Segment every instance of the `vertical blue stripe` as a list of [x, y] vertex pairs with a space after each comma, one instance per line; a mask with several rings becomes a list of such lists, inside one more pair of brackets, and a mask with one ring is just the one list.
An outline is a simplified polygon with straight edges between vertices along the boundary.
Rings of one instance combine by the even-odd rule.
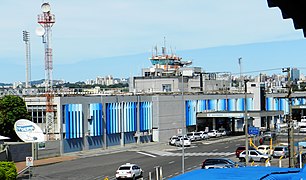
[[64, 105], [65, 113], [65, 117], [66, 131], [66, 139], [70, 139], [70, 128], [69, 130], [70, 125], [69, 110], [69, 105]]
[[244, 111], [244, 98], [241, 98], [237, 99], [237, 109], [236, 107], [237, 111]]

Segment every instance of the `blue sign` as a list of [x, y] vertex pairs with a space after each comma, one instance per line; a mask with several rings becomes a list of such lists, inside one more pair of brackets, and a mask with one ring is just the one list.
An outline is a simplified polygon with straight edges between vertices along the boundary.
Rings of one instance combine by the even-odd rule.
[[248, 127], [248, 134], [251, 135], [259, 135], [260, 133], [260, 131], [258, 127]]

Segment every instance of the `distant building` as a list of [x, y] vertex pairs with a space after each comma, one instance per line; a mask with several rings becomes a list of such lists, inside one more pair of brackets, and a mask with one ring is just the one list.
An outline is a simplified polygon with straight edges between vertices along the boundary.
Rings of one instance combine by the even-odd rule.
[[296, 83], [300, 78], [300, 70], [299, 70], [296, 68], [292, 68], [291, 71], [291, 81], [295, 82]]

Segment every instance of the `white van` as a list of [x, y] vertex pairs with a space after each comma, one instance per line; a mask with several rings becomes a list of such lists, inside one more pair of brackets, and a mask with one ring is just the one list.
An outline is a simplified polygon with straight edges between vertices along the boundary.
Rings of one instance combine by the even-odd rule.
[[306, 122], [303, 122], [302, 124], [302, 121], [299, 125], [299, 132], [306, 132]]

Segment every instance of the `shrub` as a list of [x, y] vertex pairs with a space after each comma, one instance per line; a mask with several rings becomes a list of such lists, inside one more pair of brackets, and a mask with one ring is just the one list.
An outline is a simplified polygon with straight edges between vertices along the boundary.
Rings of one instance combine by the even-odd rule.
[[3, 170], [5, 174], [5, 176], [4, 174], [5, 179], [10, 180], [16, 179], [17, 177], [17, 170], [15, 165], [14, 162], [0, 162], [0, 169], [3, 169], [1, 170], [0, 171], [0, 179], [2, 179], [1, 176], [1, 171]]
[[0, 179], [2, 180], [6, 179], [5, 170], [2, 168], [0, 168]]

